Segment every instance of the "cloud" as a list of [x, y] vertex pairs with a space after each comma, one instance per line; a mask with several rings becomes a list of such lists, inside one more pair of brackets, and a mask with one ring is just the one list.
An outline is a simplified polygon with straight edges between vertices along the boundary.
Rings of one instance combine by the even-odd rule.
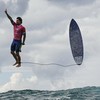
[[[1, 15], [0, 19], [4, 17], [4, 9], [6, 8], [6, 4], [2, 1], [0, 0], [0, 17]], [[2, 20], [1, 19], [1, 21], [2, 21]]]
[[15, 74], [11, 74], [13, 75], [11, 76], [9, 81], [3, 85], [1, 86], [0, 87], [0, 92], [3, 92], [11, 90], [17, 90], [24, 89], [33, 88], [33, 84], [34, 86], [37, 82], [38, 78], [34, 75], [33, 75], [29, 77], [26, 77], [26, 79], [22, 73], [13, 73]]
[[[26, 11], [28, 8], [28, 4], [30, 0], [9, 0], [7, 3], [8, 10], [10, 11], [12, 15], [17, 15], [18, 17], [18, 15], [22, 16]], [[13, 6], [10, 6], [11, 5]]]
[[[52, 5], [47, 2], [47, 0], [41, 0], [43, 1], [37, 0], [33, 0], [35, 1], [30, 1], [29, 7], [30, 6], [26, 14], [25, 19], [26, 19], [25, 22], [27, 22], [28, 29], [29, 31], [32, 30], [36, 30], [34, 29], [38, 30], [42, 28], [46, 29], [47, 28], [52, 28], [55, 24], [55, 26], [66, 17], [65, 15], [65, 11], [61, 9], [58, 7]], [[31, 19], [33, 20], [28, 20]]]
[[79, 6], [82, 5], [88, 5], [93, 3], [95, 1], [93, 0], [86, 0], [82, 1], [78, 0], [47, 0], [53, 4], [55, 4], [61, 6], [66, 6], [70, 4], [74, 4]]
[[19, 16], [17, 15], [21, 16], [25, 13], [28, 8], [28, 4], [30, 0], [11, 0], [3, 1], [5, 0], [0, 0], [0, 10], [1, 18], [5, 18], [5, 12], [4, 14], [5, 9], [8, 9], [8, 12], [13, 16]]

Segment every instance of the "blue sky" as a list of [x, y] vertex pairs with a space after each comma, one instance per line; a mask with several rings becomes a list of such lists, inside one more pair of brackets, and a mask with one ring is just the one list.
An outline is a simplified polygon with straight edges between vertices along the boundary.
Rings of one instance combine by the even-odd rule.
[[[5, 0], [0, 0], [0, 11], [1, 15], [0, 20], [0, 31], [1, 35], [0, 44], [0, 53], [1, 51], [0, 58], [0, 66], [1, 70], [0, 75], [1, 80], [0, 83], [0, 92], [11, 90], [19, 89], [23, 89], [54, 90], [67, 89], [71, 88], [89, 86], [100, 86], [99, 74], [100, 64], [100, 43], [99, 45], [100, 39], [100, 12], [100, 1], [98, 0], [86, 0], [82, 1], [78, 0], [9, 0], [3, 1]], [[4, 11], [7, 7], [8, 11], [8, 12], [12, 17], [15, 20], [17, 16], [21, 16], [23, 19], [23, 24], [26, 28], [27, 30], [27, 34], [26, 45], [22, 47], [22, 54], [21, 52], [22, 60], [23, 62], [30, 61], [28, 62], [45, 63], [52, 63], [50, 62], [58, 63], [66, 65], [73, 64], [75, 63], [72, 56], [69, 41], [69, 24], [72, 18], [74, 18], [77, 22], [80, 27], [83, 39], [84, 47], [84, 60], [82, 65], [80, 66], [67, 67], [65, 68], [58, 66], [43, 66], [28, 64], [22, 64], [22, 67], [20, 68], [13, 67], [14, 60], [10, 53], [10, 47], [13, 37], [13, 28], [6, 16], [4, 12]]]

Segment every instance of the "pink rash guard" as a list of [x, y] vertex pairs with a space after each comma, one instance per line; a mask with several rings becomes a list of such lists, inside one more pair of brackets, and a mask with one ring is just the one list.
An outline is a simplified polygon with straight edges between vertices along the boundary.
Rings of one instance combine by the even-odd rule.
[[22, 38], [22, 36], [26, 31], [25, 27], [21, 25], [17, 25], [16, 23], [13, 24], [14, 28], [14, 39], [17, 40], [21, 40]]

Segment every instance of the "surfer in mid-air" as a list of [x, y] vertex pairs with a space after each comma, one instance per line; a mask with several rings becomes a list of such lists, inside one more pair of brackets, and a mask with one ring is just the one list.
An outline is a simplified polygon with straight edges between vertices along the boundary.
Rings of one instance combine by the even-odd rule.
[[14, 28], [14, 36], [13, 41], [11, 45], [11, 53], [13, 56], [16, 62], [13, 64], [13, 66], [16, 65], [16, 67], [20, 67], [21, 65], [21, 57], [19, 53], [20, 51], [21, 53], [21, 45], [25, 45], [26, 34], [26, 30], [24, 26], [22, 24], [22, 18], [21, 17], [17, 17], [16, 20], [16, 22], [14, 22], [12, 18], [8, 13], [6, 8], [5, 13], [10, 21]]

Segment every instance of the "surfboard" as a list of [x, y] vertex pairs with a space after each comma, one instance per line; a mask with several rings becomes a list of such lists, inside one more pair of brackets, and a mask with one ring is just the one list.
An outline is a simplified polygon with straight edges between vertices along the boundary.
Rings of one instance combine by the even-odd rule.
[[77, 23], [73, 18], [70, 23], [69, 30], [69, 36], [71, 49], [73, 57], [77, 65], [81, 65], [83, 61], [83, 41], [80, 29]]

